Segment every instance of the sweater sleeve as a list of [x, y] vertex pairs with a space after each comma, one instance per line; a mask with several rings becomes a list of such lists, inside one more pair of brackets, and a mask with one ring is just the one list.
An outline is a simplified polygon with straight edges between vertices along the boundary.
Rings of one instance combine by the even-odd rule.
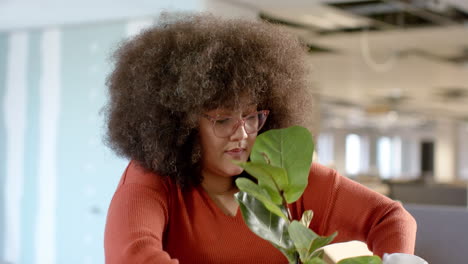
[[[319, 230], [328, 235], [338, 230], [338, 235], [334, 242], [341, 242], [355, 240], [366, 242], [370, 250], [375, 254], [381, 256], [385, 253], [403, 253], [414, 254], [416, 231], [416, 223], [413, 217], [405, 210], [401, 204], [392, 200], [385, 196], [373, 191], [362, 185], [338, 174], [333, 170], [320, 166], [314, 166], [312, 170], [313, 176], [309, 185], [314, 186], [306, 192], [315, 192], [311, 197], [315, 196], [323, 204], [315, 207], [319, 209], [318, 224]], [[306, 206], [314, 201], [304, 201]]]
[[105, 250], [106, 264], [132, 263], [133, 264], [148, 263], [175, 264], [179, 263], [177, 260], [171, 259], [168, 253], [163, 250], [163, 234], [168, 221], [167, 200], [163, 191], [156, 190], [144, 185], [135, 183], [126, 183], [120, 185], [113, 198], [109, 208], [108, 213], [105, 234]]

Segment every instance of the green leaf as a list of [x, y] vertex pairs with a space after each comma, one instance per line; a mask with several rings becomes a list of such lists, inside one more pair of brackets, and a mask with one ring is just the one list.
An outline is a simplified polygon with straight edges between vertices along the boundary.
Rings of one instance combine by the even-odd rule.
[[312, 258], [304, 262], [303, 264], [327, 264], [323, 259], [318, 257], [313, 257], [315, 258]]
[[301, 196], [307, 185], [309, 172], [313, 154], [314, 146], [311, 134], [305, 127], [294, 126], [283, 129], [273, 129], [259, 135], [256, 140], [250, 157], [253, 162], [263, 163], [286, 169], [288, 179], [289, 187], [285, 189], [284, 195], [288, 203], [295, 202]]
[[314, 240], [319, 237], [316, 233], [311, 230], [295, 220], [290, 223], [288, 230], [289, 234], [294, 243], [294, 244], [302, 262], [305, 262], [308, 258], [309, 254], [309, 250]]
[[288, 229], [289, 222], [273, 213], [264, 206], [261, 201], [245, 192], [242, 191], [234, 195], [239, 205], [244, 221], [250, 229], [253, 232], [260, 237], [268, 241], [285, 255], [290, 263], [295, 263], [297, 256], [294, 245], [289, 236]]
[[310, 257], [315, 258], [317, 257], [321, 259], [323, 259], [325, 254], [324, 250], [323, 249], [319, 249], [321, 250], [318, 250], [315, 252], [313, 256]]
[[267, 164], [255, 162], [239, 162], [235, 164], [240, 166], [246, 170], [251, 176], [255, 177], [258, 181], [258, 185], [266, 190], [270, 195], [272, 201], [276, 204], [280, 205], [283, 201], [281, 196], [281, 192], [285, 190], [288, 186], [288, 178], [286, 174], [286, 170], [282, 168], [272, 166]]
[[315, 239], [309, 249], [309, 255], [312, 257], [320, 256], [321, 253], [317, 250], [327, 245], [336, 237], [338, 233], [336, 232], [335, 231], [332, 235], [328, 236], [321, 236]]
[[337, 234], [337, 232], [329, 236], [325, 237], [320, 236], [307, 227], [301, 223], [297, 221], [293, 221], [288, 228], [289, 234], [295, 245], [300, 257], [302, 262], [306, 262], [310, 259], [322, 257], [320, 248], [330, 243], [334, 239]]
[[313, 217], [313, 211], [311, 210], [307, 210], [305, 211], [304, 211], [300, 221], [305, 227], [309, 227], [311, 221]]
[[344, 259], [338, 262], [337, 264], [382, 264], [380, 257], [376, 256], [363, 256], [359, 257], [356, 257]]
[[265, 207], [271, 212], [288, 221], [286, 214], [282, 211], [278, 205], [273, 202], [268, 192], [259, 186], [249, 179], [245, 178], [238, 178], [235, 182], [238, 188], [242, 191], [247, 193], [262, 202]]

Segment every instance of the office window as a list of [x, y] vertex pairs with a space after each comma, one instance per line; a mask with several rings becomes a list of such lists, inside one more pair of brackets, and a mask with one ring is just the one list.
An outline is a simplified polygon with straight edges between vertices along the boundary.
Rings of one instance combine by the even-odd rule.
[[369, 138], [370, 137], [361, 135], [359, 136], [360, 142], [360, 173], [368, 173], [370, 168], [370, 145]]
[[391, 137], [382, 137], [378, 139], [377, 146], [377, 161], [380, 177], [386, 179], [395, 178], [400, 176], [402, 171], [401, 164], [402, 166], [401, 150], [402, 146], [401, 142], [401, 138], [397, 137], [389, 138]]
[[359, 173], [361, 169], [361, 142], [360, 137], [356, 134], [350, 134], [346, 136], [346, 155], [345, 159], [346, 165], [345, 164], [346, 172], [349, 175], [355, 175]]
[[458, 133], [458, 140], [459, 144], [458, 153], [458, 167], [460, 179], [467, 180], [468, 180], [468, 163], [465, 161], [468, 161], [468, 141], [465, 139], [468, 138], [468, 122], [464, 125], [460, 126]]
[[406, 136], [401, 138], [401, 177], [408, 179], [414, 179], [418, 177], [421, 173], [421, 145], [419, 138]]
[[334, 143], [332, 134], [328, 133], [321, 133], [318, 137], [317, 141], [316, 152], [319, 164], [320, 163], [328, 166], [333, 165], [334, 160], [333, 151]]

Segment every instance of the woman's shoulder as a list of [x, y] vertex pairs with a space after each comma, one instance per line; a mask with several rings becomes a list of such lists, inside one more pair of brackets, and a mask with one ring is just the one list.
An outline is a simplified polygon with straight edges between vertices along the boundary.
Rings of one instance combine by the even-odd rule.
[[144, 186], [148, 188], [156, 190], [167, 191], [171, 188], [176, 187], [176, 186], [170, 178], [161, 175], [145, 167], [137, 161], [131, 160], [128, 165], [123, 174], [119, 183], [119, 188], [123, 186], [136, 184], [137, 185]]
[[330, 184], [335, 182], [340, 176], [334, 169], [328, 167], [323, 165], [316, 162], [314, 162], [311, 167], [309, 173], [309, 183], [314, 181], [314, 184]]
[[358, 182], [352, 179], [342, 175], [334, 169], [317, 163], [313, 163], [310, 170], [308, 182], [310, 186], [315, 186], [319, 189], [324, 190], [329, 190], [333, 192], [343, 189], [348, 189], [354, 191], [358, 191], [362, 192], [367, 190], [367, 188]]
[[326, 201], [336, 188], [335, 188], [339, 181], [339, 176], [335, 170], [318, 163], [314, 162], [311, 166], [309, 173], [308, 179], [308, 183], [304, 192], [303, 198], [309, 201], [317, 201], [322, 200]]

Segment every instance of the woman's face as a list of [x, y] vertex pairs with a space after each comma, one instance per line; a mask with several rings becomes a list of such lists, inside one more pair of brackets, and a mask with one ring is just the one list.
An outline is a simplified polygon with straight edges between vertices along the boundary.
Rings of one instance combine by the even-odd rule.
[[[256, 138], [257, 132], [248, 134], [245, 129], [242, 123], [225, 137], [219, 137], [219, 131], [215, 134], [213, 127], [213, 121], [209, 118], [220, 116], [227, 117], [231, 117], [233, 122], [237, 121], [251, 113], [257, 111], [256, 105], [245, 107], [237, 110], [218, 109], [206, 112], [199, 120], [199, 131], [202, 154], [201, 161], [202, 171], [202, 175], [208, 175], [228, 177], [240, 174], [244, 170], [231, 162], [235, 160], [244, 162], [247, 161]], [[223, 118], [218, 118], [219, 122], [225, 122]]]

